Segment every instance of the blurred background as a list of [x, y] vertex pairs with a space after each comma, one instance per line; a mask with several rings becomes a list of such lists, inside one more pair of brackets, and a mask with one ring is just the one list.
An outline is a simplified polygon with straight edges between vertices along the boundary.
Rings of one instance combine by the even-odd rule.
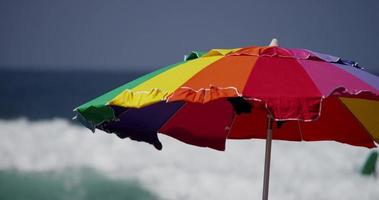
[[[278, 38], [281, 46], [314, 50], [356, 61], [369, 72], [379, 75], [379, 65], [377, 61], [379, 28], [376, 23], [379, 18], [379, 1], [289, 1], [270, 0], [266, 1], [244, 0], [229, 1], [225, 0], [160, 1], [84, 0], [0, 0], [0, 199], [126, 199], [130, 200], [155, 199], [181, 199], [186, 200], [209, 199], [259, 199], [261, 195], [263, 169], [264, 141], [258, 140], [240, 141], [228, 141], [226, 153], [190, 146], [160, 135], [164, 147], [162, 152], [156, 151], [152, 146], [118, 138], [98, 131], [94, 134], [71, 120], [75, 107], [105, 92], [148, 72], [179, 61], [192, 50], [208, 50], [214, 48], [229, 48], [254, 45], [267, 45], [273, 37]], [[379, 181], [373, 177], [361, 177], [359, 171], [371, 150], [330, 142], [300, 143], [274, 141], [273, 146], [270, 195], [270, 199], [379, 199]]]

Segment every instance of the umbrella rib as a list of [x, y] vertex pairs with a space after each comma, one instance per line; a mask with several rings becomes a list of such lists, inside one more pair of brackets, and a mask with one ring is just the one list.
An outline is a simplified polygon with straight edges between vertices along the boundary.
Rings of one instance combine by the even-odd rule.
[[379, 144], [379, 141], [377, 142], [374, 137], [371, 133], [362, 123], [356, 115], [350, 110], [348, 106], [344, 103], [343, 102], [339, 97], [338, 99], [342, 105], [343, 106], [351, 113], [352, 117], [358, 121], [360, 126], [364, 129], [366, 133], [372, 140], [373, 141], [378, 144]]
[[[187, 103], [188, 102], [184, 102], [182, 106], [181, 105], [179, 109], [178, 107], [178, 109], [170, 118], [166, 120], [167, 121], [163, 123], [157, 131], [159, 134], [159, 129], [162, 129], [160, 128], [165, 127], [168, 122], [176, 116], [179, 111], [180, 113], [181, 108], [182, 110], [183, 108]], [[168, 103], [167, 101], [166, 103]]]
[[233, 115], [233, 117], [232, 122], [229, 127], [229, 128], [226, 138], [228, 138], [233, 127], [235, 123], [237, 116], [234, 112]]
[[303, 135], [300, 125], [300, 121], [297, 121], [299, 132], [300, 133], [301, 141], [304, 141], [303, 136]]

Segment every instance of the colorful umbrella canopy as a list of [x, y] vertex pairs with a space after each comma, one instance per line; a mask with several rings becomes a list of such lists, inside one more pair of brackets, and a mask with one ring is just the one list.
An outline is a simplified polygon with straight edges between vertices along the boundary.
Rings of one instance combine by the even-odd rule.
[[119, 87], [76, 108], [77, 119], [93, 131], [97, 128], [124, 138], [128, 137], [134, 140], [144, 141], [154, 145], [159, 150], [162, 146], [158, 139], [157, 133], [165, 134], [189, 144], [221, 150], [225, 150], [225, 139], [266, 138], [266, 119], [269, 114], [277, 123], [273, 124], [273, 139], [297, 141], [309, 141], [332, 140], [353, 145], [371, 148], [376, 146], [374, 141], [379, 142], [379, 78], [363, 70], [356, 62], [304, 49], [293, 49], [276, 46], [252, 46], [243, 48], [225, 49], [213, 49], [207, 52], [193, 52], [187, 56], [185, 60], [155, 71]]
[[189, 144], [224, 151], [226, 139], [266, 138], [265, 166], [262, 199], [268, 200], [269, 173], [272, 139], [299, 141], [309, 141], [332, 140], [352, 145], [373, 148], [379, 141], [379, 78], [363, 70], [356, 62], [304, 49], [280, 48], [274, 38], [270, 46], [258, 46], [230, 49], [213, 49], [207, 52], [193, 52], [183, 61], [163, 68], [134, 80], [76, 108], [78, 120], [93, 131], [97, 128], [124, 138], [128, 137], [134, 140], [144, 141], [154, 145], [159, 150], [162, 146], [158, 139], [157, 133], [163, 133]]

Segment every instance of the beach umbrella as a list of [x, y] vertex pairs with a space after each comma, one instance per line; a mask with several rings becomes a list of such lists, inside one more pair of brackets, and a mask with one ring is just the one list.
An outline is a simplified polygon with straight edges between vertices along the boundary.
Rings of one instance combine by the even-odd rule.
[[158, 139], [158, 133], [167, 135], [189, 144], [224, 151], [226, 139], [244, 139], [259, 138], [266, 139], [266, 145], [263, 199], [268, 199], [269, 172], [272, 139], [296, 141], [312, 141], [331, 140], [352, 145], [373, 148], [379, 141], [379, 77], [369, 73], [353, 61], [304, 49], [282, 48], [274, 38], [269, 46], [252, 46], [229, 49], [215, 49], [205, 52], [192, 52], [182, 61], [159, 69], [119, 87], [76, 108], [76, 119], [93, 131], [99, 129], [109, 133], [113, 133], [120, 137], [150, 143], [160, 150], [162, 146]]

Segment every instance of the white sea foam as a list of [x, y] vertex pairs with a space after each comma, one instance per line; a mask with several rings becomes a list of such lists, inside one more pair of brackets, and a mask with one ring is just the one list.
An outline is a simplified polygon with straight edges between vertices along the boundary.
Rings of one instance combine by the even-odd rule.
[[[234, 199], [260, 199], [261, 195], [264, 155], [264, 140], [228, 141], [226, 152], [220, 152], [205, 148], [199, 148], [184, 144], [171, 138], [159, 135], [164, 147], [161, 153], [149, 145], [128, 140], [122, 140], [113, 135], [105, 134], [98, 130], [94, 135], [87, 129], [73, 125], [64, 119], [57, 119], [33, 122], [23, 119], [16, 120], [0, 120], [0, 169], [16, 169], [24, 171], [46, 171], [82, 167], [91, 167], [113, 178], [130, 179], [137, 179], [150, 189], [158, 194], [164, 199], [174, 200], [179, 199], [188, 200], [211, 199], [225, 200]], [[379, 199], [379, 181], [371, 177], [361, 177], [358, 170], [366, 158], [370, 150], [332, 142], [301, 143], [273, 141], [272, 162], [269, 197], [274, 200], [307, 199], [307, 200], [334, 199], [354, 200], [359, 199]]]

